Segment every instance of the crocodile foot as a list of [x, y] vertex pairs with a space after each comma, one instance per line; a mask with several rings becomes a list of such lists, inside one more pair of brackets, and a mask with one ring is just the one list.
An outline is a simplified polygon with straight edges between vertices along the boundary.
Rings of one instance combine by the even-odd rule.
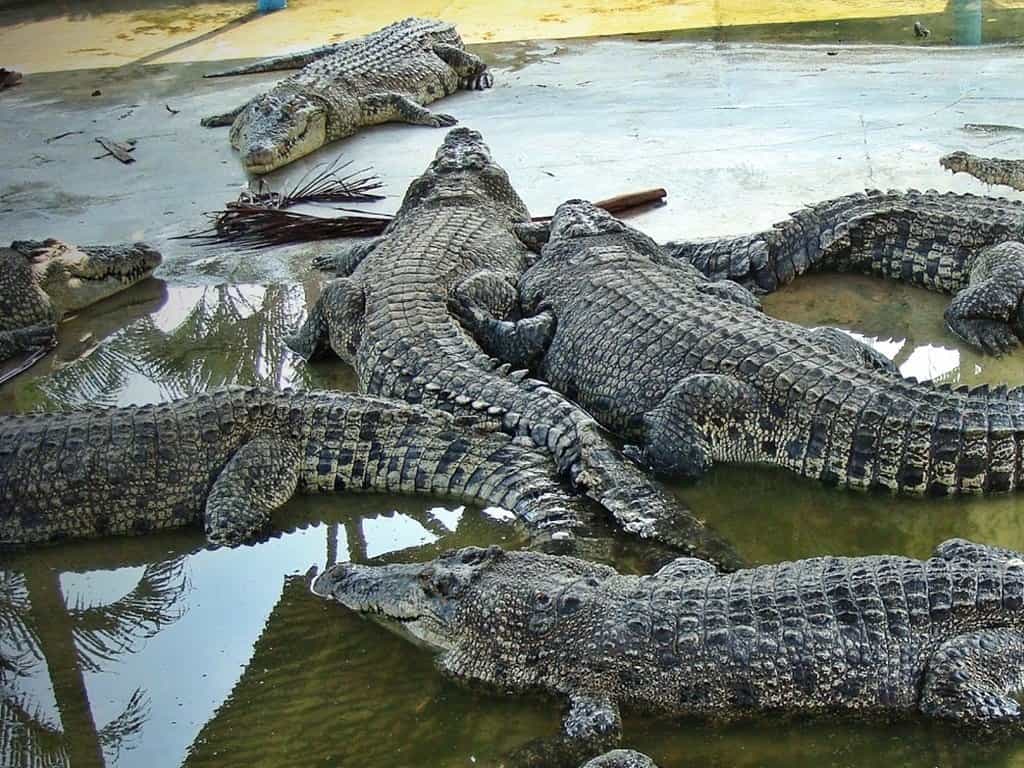
[[456, 125], [459, 121], [454, 116], [444, 113], [431, 113], [430, 117], [425, 120], [424, 124], [433, 127], [448, 127]]
[[1002, 355], [1017, 347], [1024, 336], [1024, 243], [1006, 242], [983, 251], [972, 269], [970, 284], [956, 295], [945, 313], [945, 320], [951, 331], [970, 344], [989, 354]]

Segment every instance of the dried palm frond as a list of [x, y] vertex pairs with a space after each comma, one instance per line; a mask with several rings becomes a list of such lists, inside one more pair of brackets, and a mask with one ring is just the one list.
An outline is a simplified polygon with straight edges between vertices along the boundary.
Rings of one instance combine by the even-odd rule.
[[173, 239], [190, 239], [202, 245], [213, 245], [227, 243], [244, 248], [258, 248], [346, 237], [366, 237], [380, 234], [392, 218], [388, 215], [366, 213], [329, 218], [298, 213], [277, 208], [238, 203], [225, 210], [209, 215], [213, 226], [178, 236]]
[[331, 163], [317, 165], [303, 176], [290, 191], [282, 193], [270, 191], [261, 177], [257, 191], [243, 192], [236, 203], [229, 203], [228, 207], [239, 204], [280, 208], [286, 208], [305, 203], [371, 202], [383, 199], [383, 195], [373, 193], [382, 187], [382, 182], [367, 169], [350, 172], [342, 176], [340, 172], [351, 166], [351, 161], [342, 163], [337, 159]]
[[[171, 238], [195, 240], [202, 245], [229, 243], [246, 248], [257, 248], [347, 237], [369, 237], [381, 234], [394, 216], [386, 214], [378, 214], [341, 208], [334, 209], [349, 212], [345, 215], [330, 218], [296, 213], [284, 210], [285, 205], [270, 206], [245, 202], [241, 198], [238, 202], [230, 204], [225, 210], [207, 215], [212, 219], [212, 227]], [[666, 193], [664, 189], [658, 188], [619, 196], [599, 201], [595, 205], [616, 214], [663, 203]], [[280, 200], [294, 199], [297, 192], [308, 193], [317, 189], [317, 178], [305, 185], [301, 185]], [[546, 221], [551, 217], [535, 217], [533, 221]], [[310, 202], [308, 198], [299, 202]]]

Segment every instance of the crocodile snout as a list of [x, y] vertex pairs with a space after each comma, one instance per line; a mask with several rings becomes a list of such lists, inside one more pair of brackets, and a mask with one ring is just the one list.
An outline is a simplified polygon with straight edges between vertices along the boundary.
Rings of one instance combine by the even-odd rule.
[[243, 163], [248, 170], [259, 172], [265, 172], [274, 168], [277, 155], [276, 149], [273, 145], [266, 143], [252, 144], [247, 148], [243, 157]]

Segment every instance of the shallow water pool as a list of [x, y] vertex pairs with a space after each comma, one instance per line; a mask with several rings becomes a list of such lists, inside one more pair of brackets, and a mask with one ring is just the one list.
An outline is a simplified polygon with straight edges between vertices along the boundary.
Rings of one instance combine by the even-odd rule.
[[[0, 600], [0, 639], [17, 672], [0, 701], [0, 764], [98, 766], [359, 766], [367, 768], [494, 765], [519, 744], [558, 731], [560, 702], [466, 691], [440, 678], [429, 655], [377, 625], [309, 595], [305, 573], [337, 561], [428, 559], [443, 549], [471, 544], [519, 545], [518, 533], [499, 514], [402, 496], [297, 497], [274, 520], [280, 532], [257, 545], [209, 551], [198, 530], [72, 544], [3, 557]], [[89, 403], [155, 402], [229, 383], [353, 389], [352, 372], [339, 363], [309, 367], [283, 351], [282, 339], [320, 289], [318, 282], [255, 286], [168, 286], [153, 279], [62, 326], [60, 348], [25, 376], [0, 389], [0, 410], [59, 409]], [[1024, 550], [1024, 497], [919, 501], [831, 490], [780, 471], [719, 466], [699, 484], [674, 489], [703, 517], [729, 537], [751, 562], [831, 554], [903, 553], [923, 557], [942, 539], [959, 535]], [[661, 721], [629, 716], [625, 725], [626, 743], [648, 751], [665, 766], [977, 766], [1024, 766], [1024, 744], [967, 742], [946, 727], [914, 720], [891, 724], [764, 719], [727, 724]], [[994, 362], [956, 344], [941, 324], [946, 297], [859, 276], [809, 276], [765, 301], [766, 312], [805, 324], [834, 324], [858, 334], [895, 359], [905, 374], [959, 383], [1024, 382], [1024, 354]], [[637, 566], [626, 547], [611, 558], [626, 570]]]

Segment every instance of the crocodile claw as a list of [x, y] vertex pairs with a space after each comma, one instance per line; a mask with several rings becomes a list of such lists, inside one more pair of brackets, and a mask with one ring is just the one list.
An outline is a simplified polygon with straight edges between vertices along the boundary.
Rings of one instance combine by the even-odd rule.
[[961, 291], [945, 311], [944, 315], [948, 328], [963, 340], [987, 354], [998, 356], [1010, 352], [1017, 347], [1024, 336], [1024, 299], [1014, 287], [991, 278]]
[[431, 115], [428, 124], [433, 127], [448, 127], [456, 125], [458, 121], [456, 117], [443, 113], [435, 113]]

